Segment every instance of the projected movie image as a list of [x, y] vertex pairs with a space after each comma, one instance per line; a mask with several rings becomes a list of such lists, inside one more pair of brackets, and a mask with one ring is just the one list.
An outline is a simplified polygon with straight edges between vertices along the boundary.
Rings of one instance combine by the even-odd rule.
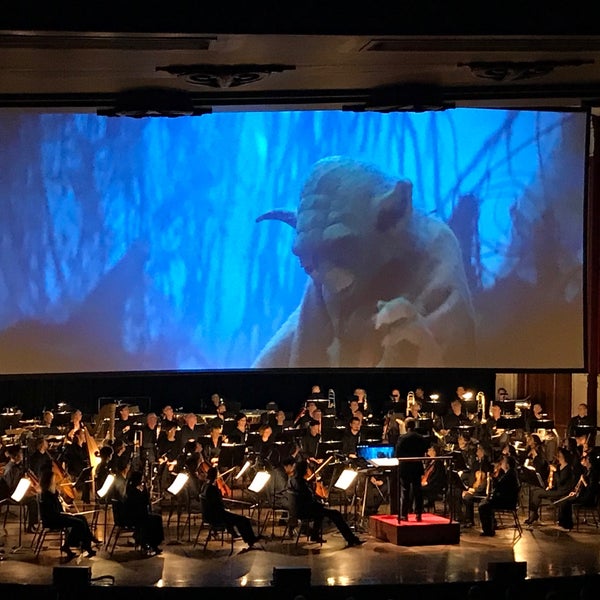
[[585, 113], [458, 109], [444, 112], [376, 114], [332, 111], [236, 112], [185, 118], [127, 119], [71, 114], [0, 114], [1, 150], [3, 156], [0, 273], [0, 374], [345, 367], [404, 368], [583, 369], [583, 251], [587, 117]]

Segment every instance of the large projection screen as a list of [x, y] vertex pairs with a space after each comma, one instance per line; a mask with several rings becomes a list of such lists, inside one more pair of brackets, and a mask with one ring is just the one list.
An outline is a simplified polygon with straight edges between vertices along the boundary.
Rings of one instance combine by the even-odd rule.
[[443, 112], [378, 114], [337, 111], [224, 112], [200, 117], [130, 119], [81, 114], [0, 113], [0, 207], [0, 374], [12, 374], [346, 367], [355, 368], [584, 369], [584, 227], [588, 117], [586, 112], [456, 109]]

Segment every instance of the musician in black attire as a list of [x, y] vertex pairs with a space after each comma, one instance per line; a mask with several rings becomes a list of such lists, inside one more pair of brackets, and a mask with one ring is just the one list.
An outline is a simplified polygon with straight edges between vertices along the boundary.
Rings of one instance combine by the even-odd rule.
[[[421, 478], [424, 473], [423, 461], [401, 461], [398, 469], [401, 497], [399, 520], [408, 520], [408, 515], [410, 511], [411, 500], [413, 501], [416, 515], [416, 520], [421, 521], [423, 509], [423, 500]], [[406, 433], [400, 436], [396, 445], [395, 454], [396, 458], [412, 458], [425, 456], [429, 443], [425, 437], [415, 431], [417, 422], [413, 419], [408, 417], [405, 422]]]
[[159, 431], [158, 424], [158, 416], [153, 411], [146, 416], [146, 424], [141, 429], [141, 458], [143, 466], [151, 465], [157, 462], [158, 457], [157, 453], [158, 435]]
[[556, 455], [558, 465], [554, 464], [550, 465], [550, 473], [546, 489], [538, 488], [534, 489], [531, 494], [529, 509], [529, 516], [525, 523], [529, 525], [535, 523], [539, 518], [539, 508], [543, 499], [556, 500], [567, 495], [574, 489], [576, 482], [571, 464], [571, 454], [566, 448], [558, 447]]
[[89, 454], [87, 446], [85, 433], [83, 429], [77, 429], [74, 434], [72, 443], [66, 446], [62, 456], [66, 471], [74, 483], [77, 490], [81, 492], [82, 501], [85, 503], [90, 503], [91, 485], [91, 470]]
[[357, 417], [351, 417], [351, 418], [347, 427], [344, 431], [342, 437], [341, 453], [348, 458], [357, 458], [357, 447], [360, 443], [362, 421]]
[[123, 504], [126, 522], [133, 524], [135, 529], [134, 538], [137, 544], [141, 546], [146, 554], [159, 555], [162, 551], [160, 545], [164, 539], [162, 515], [152, 512], [149, 493], [143, 482], [143, 475], [141, 471], [132, 471], [127, 482], [125, 497]]
[[492, 491], [489, 499], [483, 500], [479, 506], [479, 514], [482, 527], [482, 536], [495, 536], [494, 523], [494, 509], [514, 509], [517, 505], [520, 487], [516, 467], [516, 462], [513, 456], [503, 455], [501, 459], [498, 472], [492, 483]]
[[586, 403], [579, 403], [577, 411], [577, 415], [572, 416], [568, 422], [567, 431], [567, 437], [572, 438], [580, 437], [582, 431], [584, 431], [586, 436], [588, 436], [587, 445], [591, 447], [595, 446], [596, 432], [597, 429], [596, 424], [592, 418], [588, 414], [588, 407]]
[[257, 536], [254, 532], [251, 521], [248, 517], [226, 509], [223, 499], [221, 491], [216, 484], [216, 480], [218, 475], [218, 469], [215, 467], [210, 467], [207, 472], [207, 479], [202, 491], [203, 518], [209, 523], [223, 523], [227, 528], [230, 534], [235, 536], [238, 531], [244, 541], [251, 549], [263, 536]]
[[243, 413], [237, 413], [234, 419], [235, 421], [235, 428], [227, 435], [227, 439], [229, 443], [234, 444], [241, 444], [245, 445], [247, 441], [247, 416]]
[[313, 519], [313, 526], [310, 533], [310, 538], [312, 542], [326, 543], [322, 536], [322, 521], [327, 518], [335, 525], [346, 541], [349, 547], [359, 545], [363, 543], [351, 530], [340, 511], [336, 509], [327, 508], [315, 494], [306, 478], [308, 470], [308, 463], [305, 459], [297, 463], [294, 475], [290, 478], [288, 487], [290, 506], [290, 514], [296, 519]]
[[39, 502], [41, 519], [44, 526], [52, 529], [68, 528], [69, 532], [61, 551], [66, 554], [68, 559], [72, 559], [76, 556], [71, 549], [72, 546], [81, 547], [87, 554], [88, 558], [95, 556], [96, 551], [92, 549], [92, 543], [98, 543], [91, 531], [85, 516], [72, 514], [64, 512], [56, 487], [54, 471], [43, 471], [40, 481], [41, 492]]
[[573, 507], [576, 506], [593, 508], [598, 505], [600, 490], [600, 464], [598, 464], [598, 458], [593, 458], [588, 452], [581, 457], [581, 464], [584, 470], [579, 479], [574, 489], [568, 495], [564, 501], [558, 504], [558, 522], [564, 529], [571, 530], [573, 527]]
[[[17, 444], [6, 448], [6, 454], [9, 459], [4, 468], [4, 472], [0, 478], [4, 481], [4, 486], [8, 498], [13, 495], [20, 481], [27, 473], [27, 467], [24, 462], [23, 450]], [[30, 533], [34, 532], [38, 521], [38, 508], [34, 488], [30, 486], [26, 494], [20, 502], [27, 510], [28, 523], [25, 530]], [[10, 499], [9, 503], [14, 503]]]
[[46, 470], [52, 470], [53, 466], [52, 457], [49, 455], [48, 450], [49, 445], [46, 437], [41, 437], [36, 439], [35, 444], [35, 451], [29, 456], [29, 467], [39, 480], [43, 471]]
[[204, 434], [206, 428], [199, 424], [198, 423], [198, 418], [196, 414], [192, 412], [185, 414], [185, 423], [178, 434], [180, 450], [181, 452], [183, 449], [190, 440], [196, 441]]
[[456, 444], [458, 439], [459, 426], [470, 425], [468, 417], [463, 410], [462, 400], [454, 399], [451, 403], [449, 411], [444, 415], [438, 417], [436, 421], [434, 429], [444, 438], [445, 443]]
[[133, 452], [133, 446], [135, 437], [134, 422], [130, 417], [130, 407], [125, 404], [118, 406], [119, 418], [115, 420], [114, 429], [114, 436], [115, 440], [122, 440], [125, 444], [125, 452], [129, 461]]
[[261, 466], [271, 468], [278, 466], [280, 463], [279, 451], [276, 445], [272, 427], [269, 423], [264, 423], [259, 426], [258, 432], [258, 436], [253, 445], [252, 449], [256, 457], [260, 462]]
[[97, 491], [101, 489], [106, 479], [111, 472], [111, 461], [113, 453], [113, 449], [111, 445], [106, 445], [99, 448], [100, 461], [97, 465], [94, 471], [95, 490]]
[[[439, 499], [447, 488], [447, 476], [445, 467], [443, 461], [439, 460], [431, 460], [424, 468], [424, 474], [421, 480], [422, 486], [422, 491], [424, 502], [424, 507], [435, 507], [435, 501]], [[427, 456], [432, 458], [441, 456], [442, 450], [440, 446], [434, 443], [429, 445], [427, 452]]]
[[308, 425], [307, 432], [300, 438], [301, 448], [301, 457], [311, 463], [312, 463], [312, 467], [320, 465], [324, 461], [319, 455], [321, 437], [320, 429], [322, 424], [316, 420], [311, 420]]

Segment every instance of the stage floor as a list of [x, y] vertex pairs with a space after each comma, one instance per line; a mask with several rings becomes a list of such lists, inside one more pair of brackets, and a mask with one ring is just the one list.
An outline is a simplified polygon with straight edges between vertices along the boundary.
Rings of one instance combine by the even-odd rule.
[[[92, 578], [113, 577], [116, 586], [205, 588], [209, 587], [230, 588], [271, 586], [274, 567], [310, 568], [312, 586], [355, 586], [487, 581], [488, 563], [496, 562], [526, 561], [528, 579], [577, 576], [600, 573], [600, 531], [591, 525], [582, 525], [579, 532], [564, 532], [551, 523], [524, 531], [522, 537], [515, 539], [513, 528], [506, 524], [493, 538], [481, 537], [477, 528], [460, 531], [460, 543], [448, 545], [402, 546], [382, 541], [359, 528], [359, 535], [367, 541], [363, 546], [347, 548], [343, 539], [335, 529], [324, 532], [328, 543], [321, 546], [301, 540], [298, 546], [292, 540], [268, 539], [254, 550], [246, 551], [244, 542], [236, 542], [233, 555], [229, 556], [230, 544], [211, 541], [205, 554], [201, 545], [192, 548], [198, 525], [191, 527], [191, 542], [187, 542], [187, 530], [177, 544], [175, 526], [167, 528], [163, 555], [143, 559], [136, 550], [126, 545], [118, 546], [111, 559], [101, 548], [93, 559], [76, 558], [68, 565], [91, 566]], [[57, 547], [44, 550], [38, 559], [29, 547], [33, 535], [23, 534], [21, 548], [13, 552], [12, 548], [18, 544], [18, 526], [10, 521], [7, 530], [1, 538], [0, 584], [20, 584], [47, 585], [52, 583], [54, 567], [62, 565]], [[276, 527], [275, 533], [281, 535], [283, 527]]]

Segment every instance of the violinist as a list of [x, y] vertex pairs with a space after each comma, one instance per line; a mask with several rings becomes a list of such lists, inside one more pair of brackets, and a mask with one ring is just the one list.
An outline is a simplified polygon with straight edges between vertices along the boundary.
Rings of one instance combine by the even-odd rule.
[[527, 452], [525, 460], [523, 464], [523, 481], [533, 487], [541, 487], [537, 474], [539, 474], [541, 480], [546, 486], [550, 470], [550, 466], [546, 456], [544, 444], [539, 436], [535, 433], [531, 434], [529, 432], [526, 436], [526, 444]]
[[[425, 508], [431, 508], [435, 506], [435, 501], [440, 498], [446, 489], [447, 485], [447, 477], [444, 465], [441, 460], [430, 460], [426, 465], [424, 473], [421, 479], [421, 485]], [[432, 443], [427, 450], [427, 456], [431, 458], [438, 457], [443, 453], [440, 444]]]
[[481, 502], [478, 509], [482, 530], [481, 536], [495, 536], [494, 521], [494, 509], [512, 509], [516, 508], [518, 502], [520, 486], [516, 468], [516, 463], [515, 458], [509, 455], [503, 455], [495, 470], [492, 479], [492, 487], [488, 497]]
[[569, 532], [573, 527], [573, 505], [592, 508], [597, 506], [598, 502], [600, 487], [600, 472], [597, 458], [593, 461], [590, 454], [587, 453], [582, 456], [580, 460], [583, 471], [579, 478], [577, 483], [572, 491], [558, 503], [558, 525]]
[[313, 524], [310, 534], [310, 540], [319, 543], [326, 543], [321, 534], [323, 521], [326, 517], [335, 525], [346, 541], [349, 546], [357, 546], [363, 543], [351, 530], [340, 511], [336, 509], [327, 508], [319, 498], [315, 495], [310, 483], [306, 480], [309, 466], [306, 460], [297, 461], [295, 472], [289, 480], [288, 485], [290, 508], [290, 518], [295, 519], [313, 519]]
[[[18, 445], [13, 445], [6, 448], [6, 454], [9, 459], [5, 466], [2, 476], [8, 494], [8, 498], [13, 495], [21, 479], [28, 476], [28, 471], [23, 459], [24, 457], [22, 448]], [[27, 519], [26, 532], [33, 533], [38, 522], [38, 507], [36, 495], [39, 491], [33, 483], [20, 503], [27, 508]], [[14, 501], [10, 500], [11, 504]]]
[[556, 462], [551, 464], [547, 485], [545, 489], [539, 488], [532, 490], [529, 508], [529, 518], [524, 522], [528, 525], [535, 523], [539, 518], [539, 509], [543, 499], [556, 500], [569, 494], [575, 488], [576, 480], [571, 464], [571, 454], [567, 448], [559, 447], [556, 453]]
[[[462, 499], [464, 510], [464, 520], [463, 522], [466, 527], [474, 527], [474, 504], [476, 499], [485, 497], [487, 493], [488, 476], [492, 471], [492, 466], [489, 454], [481, 443], [476, 446], [476, 456], [474, 469], [471, 475], [468, 489], [462, 491]], [[498, 475], [500, 464], [494, 469], [494, 475]]]

